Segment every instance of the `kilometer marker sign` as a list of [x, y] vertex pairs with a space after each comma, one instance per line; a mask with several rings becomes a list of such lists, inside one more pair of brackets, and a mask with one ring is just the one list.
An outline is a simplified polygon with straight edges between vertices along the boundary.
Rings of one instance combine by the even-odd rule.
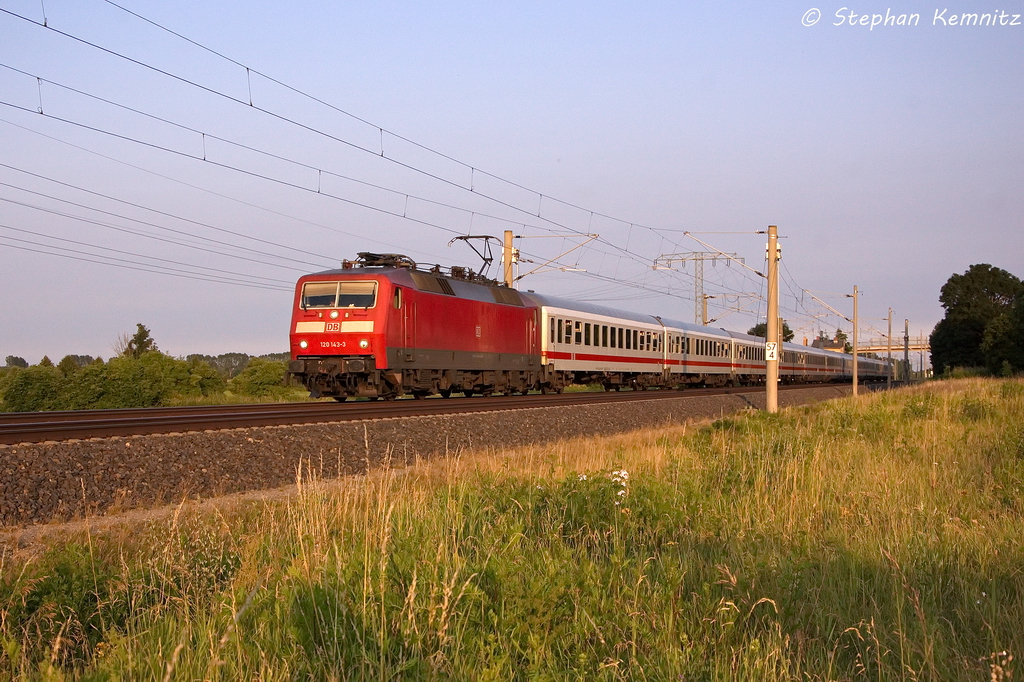
[[765, 357], [766, 361], [778, 361], [778, 342], [765, 342]]

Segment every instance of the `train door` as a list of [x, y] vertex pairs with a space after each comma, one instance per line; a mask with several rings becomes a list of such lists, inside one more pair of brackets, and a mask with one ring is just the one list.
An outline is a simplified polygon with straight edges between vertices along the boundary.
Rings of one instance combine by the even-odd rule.
[[403, 337], [403, 342], [405, 357], [406, 361], [413, 361], [416, 345], [416, 305], [414, 301], [407, 300], [402, 303]]
[[536, 364], [536, 358], [539, 354], [538, 339], [538, 324], [539, 308], [534, 308], [531, 316], [527, 322], [527, 346], [530, 358], [528, 363], [532, 365]]

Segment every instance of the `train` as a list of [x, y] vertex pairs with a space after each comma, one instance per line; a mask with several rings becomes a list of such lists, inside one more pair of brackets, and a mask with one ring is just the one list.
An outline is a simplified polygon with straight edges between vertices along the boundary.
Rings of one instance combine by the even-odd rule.
[[[644, 314], [516, 290], [458, 266], [422, 268], [405, 255], [362, 252], [355, 261], [343, 261], [341, 268], [301, 276], [295, 287], [290, 334], [289, 380], [303, 384], [312, 397], [393, 399], [401, 396], [523, 394], [533, 391], [558, 394], [571, 384], [601, 384], [606, 390], [765, 385], [765, 339], [756, 336]], [[785, 342], [779, 360], [780, 383], [818, 383], [852, 381], [853, 356]], [[889, 370], [885, 361], [860, 356], [857, 373], [861, 381], [884, 380]]]

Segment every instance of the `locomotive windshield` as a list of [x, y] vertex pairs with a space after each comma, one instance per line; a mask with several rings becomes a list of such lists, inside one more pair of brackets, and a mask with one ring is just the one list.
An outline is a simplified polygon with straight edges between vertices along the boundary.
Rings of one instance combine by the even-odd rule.
[[334, 282], [308, 282], [303, 286], [301, 302], [301, 307], [305, 309], [312, 308], [342, 308], [349, 307], [372, 308], [375, 304], [377, 285], [376, 281], [336, 281]]

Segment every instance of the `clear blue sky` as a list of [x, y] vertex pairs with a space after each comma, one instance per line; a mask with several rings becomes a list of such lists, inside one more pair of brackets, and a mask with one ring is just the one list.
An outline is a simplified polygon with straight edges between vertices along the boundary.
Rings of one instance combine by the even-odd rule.
[[[762, 270], [765, 226], [776, 223], [784, 237], [783, 313], [804, 337], [843, 324], [800, 290], [842, 293], [861, 286], [862, 335], [875, 336], [890, 305], [897, 321], [927, 333], [941, 317], [938, 290], [950, 275], [982, 261], [1024, 276], [1024, 49], [1021, 2], [995, 26], [948, 26], [952, 15], [993, 12], [993, 5], [762, 3], [267, 3], [117, 0], [124, 7], [369, 123], [362, 123], [210, 54], [100, 0], [0, 0], [1, 7], [50, 28], [0, 13], [0, 150], [0, 355], [58, 359], [68, 352], [108, 357], [117, 336], [142, 321], [168, 353], [285, 351], [293, 280], [364, 250], [402, 252], [424, 263], [479, 265], [465, 245], [445, 246], [455, 234], [517, 232], [523, 253], [540, 263], [579, 243], [578, 233], [599, 233], [602, 238], [556, 261], [567, 269], [529, 275], [521, 287], [687, 320], [693, 317], [693, 265], [678, 273], [649, 268], [659, 254], [707, 249], [681, 232], [743, 232], [697, 236]], [[713, 295], [760, 293], [760, 281], [740, 267], [705, 266], [705, 291]], [[744, 303], [716, 324], [744, 331], [756, 321], [759, 303], [740, 296], [711, 300], [712, 316]], [[204, 90], [48, 30], [53, 28], [209, 88]], [[849, 24], [888, 10], [893, 17], [919, 15], [915, 26]], [[228, 277], [249, 287], [114, 267], [110, 261], [147, 270], [171, 268], [190, 277]], [[816, 294], [849, 316], [849, 299]], [[275, 154], [278, 160], [219, 141], [215, 136]], [[172, 122], [173, 126], [100, 101], [95, 96]], [[449, 160], [395, 138], [395, 134], [447, 155]]]

